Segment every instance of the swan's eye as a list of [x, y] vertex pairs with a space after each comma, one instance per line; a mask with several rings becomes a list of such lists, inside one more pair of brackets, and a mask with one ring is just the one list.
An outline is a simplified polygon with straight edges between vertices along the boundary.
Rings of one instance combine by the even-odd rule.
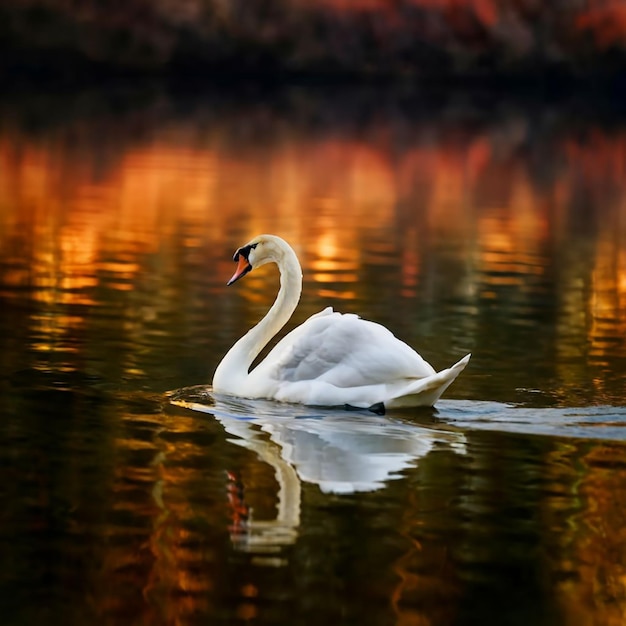
[[257, 248], [258, 242], [253, 244], [249, 244], [238, 249], [234, 254], [233, 259], [235, 262], [238, 260], [239, 256], [243, 256], [247, 261], [251, 250]]

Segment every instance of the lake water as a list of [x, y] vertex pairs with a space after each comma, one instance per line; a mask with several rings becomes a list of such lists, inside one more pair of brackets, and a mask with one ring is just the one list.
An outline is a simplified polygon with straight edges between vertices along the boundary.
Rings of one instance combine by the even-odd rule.
[[[0, 578], [2, 624], [114, 625], [209, 624], [360, 624], [408, 626], [477, 624], [622, 625], [626, 617], [626, 118], [610, 107], [450, 95], [293, 89], [270, 94], [252, 89], [229, 95], [175, 96], [152, 90], [108, 90], [97, 93], [8, 95], [0, 106]], [[277, 273], [267, 266], [227, 289], [235, 249], [262, 231], [280, 234], [294, 245], [304, 266], [304, 293], [289, 329], [328, 305], [383, 323], [440, 370], [472, 351], [471, 363], [434, 409], [371, 414], [215, 397], [207, 386], [222, 355], [269, 308], [277, 290]]]

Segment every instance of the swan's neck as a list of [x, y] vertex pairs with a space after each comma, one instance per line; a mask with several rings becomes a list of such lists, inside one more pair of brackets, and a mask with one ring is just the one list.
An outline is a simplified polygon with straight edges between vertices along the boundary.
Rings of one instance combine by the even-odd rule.
[[248, 377], [250, 368], [254, 360], [271, 339], [287, 322], [297, 306], [302, 290], [302, 274], [301, 267], [294, 252], [289, 248], [277, 262], [280, 273], [280, 290], [274, 303], [264, 318], [245, 335], [235, 343], [217, 367], [213, 380], [213, 391], [237, 395], [245, 395], [244, 383]]

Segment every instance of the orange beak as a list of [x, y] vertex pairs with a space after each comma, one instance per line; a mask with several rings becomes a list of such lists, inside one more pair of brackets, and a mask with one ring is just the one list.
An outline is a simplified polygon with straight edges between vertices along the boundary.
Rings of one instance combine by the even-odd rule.
[[250, 265], [248, 260], [242, 254], [238, 254], [238, 265], [236, 271], [226, 285], [229, 286], [235, 282], [246, 274], [253, 269], [251, 265]]

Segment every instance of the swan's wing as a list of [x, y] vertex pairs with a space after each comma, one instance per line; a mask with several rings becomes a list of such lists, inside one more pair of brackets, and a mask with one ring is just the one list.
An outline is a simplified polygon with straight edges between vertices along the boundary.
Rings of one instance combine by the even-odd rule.
[[378, 324], [360, 319], [357, 315], [336, 313], [329, 308], [313, 316], [282, 339], [253, 373], [270, 378], [278, 382], [290, 382], [317, 381], [329, 383], [337, 387], [348, 388], [382, 384], [403, 379], [417, 379], [435, 374], [434, 369], [406, 344], [395, 337], [389, 330]]

